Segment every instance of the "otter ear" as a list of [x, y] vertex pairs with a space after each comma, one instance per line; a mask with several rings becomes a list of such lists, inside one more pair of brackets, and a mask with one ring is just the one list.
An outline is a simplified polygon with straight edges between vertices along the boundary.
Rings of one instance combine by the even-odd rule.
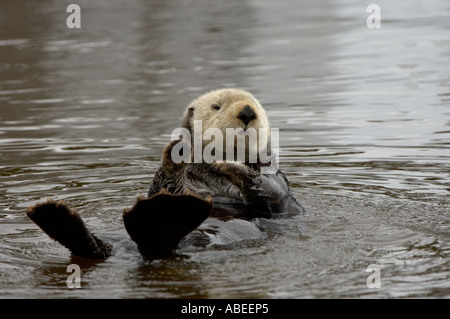
[[193, 107], [189, 107], [185, 112], [182, 119], [181, 126], [184, 128], [186, 128], [190, 131], [188, 132], [192, 132], [191, 125], [191, 119], [193, 115], [194, 108]]

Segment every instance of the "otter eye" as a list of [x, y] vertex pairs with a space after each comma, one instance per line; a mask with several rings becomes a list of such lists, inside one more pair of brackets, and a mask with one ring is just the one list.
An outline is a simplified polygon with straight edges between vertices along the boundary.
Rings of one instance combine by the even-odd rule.
[[217, 104], [213, 104], [212, 107], [212, 108], [216, 110], [220, 110], [221, 106]]

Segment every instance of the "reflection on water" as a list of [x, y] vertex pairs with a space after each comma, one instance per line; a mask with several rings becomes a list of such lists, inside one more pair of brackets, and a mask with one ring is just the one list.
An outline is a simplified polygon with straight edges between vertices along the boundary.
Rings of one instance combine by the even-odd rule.
[[[450, 119], [448, 6], [445, 1], [394, 3], [381, 0], [382, 29], [368, 29], [365, 24], [368, 14], [361, 2], [349, 0], [303, 3], [287, 1], [229, 1], [218, 4], [207, 1], [94, 1], [77, 1], [82, 9], [82, 29], [70, 30], [65, 25], [67, 1], [2, 1], [0, 14], [0, 297], [211, 298], [386, 297], [449, 297], [449, 227]], [[224, 86], [246, 88], [255, 94], [266, 108], [273, 127], [280, 128], [281, 166], [292, 183], [293, 191], [308, 213], [288, 220], [257, 220], [266, 237], [184, 254], [174, 259], [144, 262], [123, 229], [121, 210], [132, 205], [137, 194], [145, 193], [172, 130], [178, 125], [184, 106], [204, 91]], [[78, 210], [93, 231], [115, 243], [115, 254], [108, 261], [92, 264], [69, 256], [66, 250], [53, 242], [25, 217], [24, 208], [46, 198], [63, 199]], [[73, 262], [81, 265], [83, 288], [74, 291], [66, 288], [66, 267]], [[371, 264], [381, 264], [382, 288], [368, 289], [366, 267]]]

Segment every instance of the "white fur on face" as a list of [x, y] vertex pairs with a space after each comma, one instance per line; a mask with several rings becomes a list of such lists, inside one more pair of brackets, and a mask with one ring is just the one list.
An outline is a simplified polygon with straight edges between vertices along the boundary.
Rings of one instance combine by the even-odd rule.
[[[227, 129], [241, 129], [245, 131], [252, 128], [257, 134], [258, 143], [245, 144], [246, 152], [253, 152], [257, 153], [259, 149], [259, 145], [267, 146], [270, 139], [270, 125], [265, 111], [257, 99], [250, 93], [242, 90], [234, 89], [220, 89], [205, 94], [193, 101], [187, 108], [183, 122], [194, 134], [194, 121], [202, 121], [202, 137], [205, 130], [212, 128], [216, 128], [222, 131], [224, 151], [226, 148], [226, 143]], [[256, 118], [250, 121], [247, 125], [238, 117], [240, 113], [246, 106], [250, 107], [256, 115]], [[203, 145], [207, 144], [212, 140], [204, 140]], [[264, 130], [265, 134], [260, 134], [260, 129]], [[236, 137], [234, 142], [228, 142], [236, 145]]]

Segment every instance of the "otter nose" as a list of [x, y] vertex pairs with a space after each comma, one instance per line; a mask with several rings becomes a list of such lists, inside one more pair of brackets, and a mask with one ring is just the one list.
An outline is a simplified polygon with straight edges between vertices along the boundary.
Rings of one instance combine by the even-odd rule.
[[252, 120], [256, 118], [256, 114], [250, 106], [246, 105], [242, 110], [237, 117], [246, 125]]

